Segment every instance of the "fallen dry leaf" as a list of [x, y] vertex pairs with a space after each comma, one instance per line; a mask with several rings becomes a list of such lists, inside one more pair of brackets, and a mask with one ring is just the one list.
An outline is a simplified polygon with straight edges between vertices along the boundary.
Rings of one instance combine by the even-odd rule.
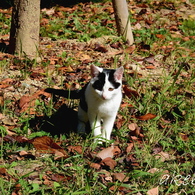
[[144, 61], [150, 63], [150, 64], [154, 64], [155, 60], [155, 56], [154, 55], [150, 55], [149, 57], [144, 58]]
[[[21, 97], [19, 101], [19, 108], [21, 109], [21, 113], [22, 112], [27, 108], [30, 106], [29, 103], [30, 105], [31, 100], [33, 100], [33, 99], [26, 95], [25, 95]], [[31, 104], [31, 106], [34, 106], [34, 102]]]
[[44, 91], [46, 90], [43, 89], [41, 90], [40, 90], [35, 93], [31, 96], [25, 95], [21, 97], [18, 104], [20, 112], [21, 113], [29, 111], [29, 114], [33, 114], [37, 113], [35, 111], [35, 103], [36, 99], [38, 99], [42, 96], [44, 96], [48, 98], [52, 97], [51, 96], [51, 94]]
[[7, 171], [6, 169], [2, 167], [1, 169], [0, 167], [0, 175], [5, 175]]
[[45, 8], [40, 11], [45, 12], [45, 14], [49, 15], [53, 15], [55, 13], [55, 9], [54, 8], [50, 8], [50, 9]]
[[55, 155], [54, 160], [58, 160], [67, 158], [67, 154], [63, 152], [60, 150], [55, 150]]
[[126, 152], [127, 154], [130, 153], [134, 146], [134, 144], [132, 143], [127, 143], [128, 145], [126, 149]]
[[112, 171], [117, 164], [116, 161], [111, 158], [112, 157], [106, 157], [108, 158], [104, 158], [101, 162], [100, 164], [103, 166], [109, 167]]
[[72, 178], [71, 177], [63, 175], [64, 174], [59, 174], [55, 173], [57, 174], [52, 174], [51, 177], [52, 180], [57, 182], [68, 181]]
[[136, 119], [143, 120], [149, 120], [154, 118], [158, 115], [156, 115], [149, 113], [141, 116], [135, 116]]
[[123, 125], [125, 121], [125, 119], [123, 118], [117, 118], [116, 122], [115, 123], [117, 129], [120, 129]]
[[135, 123], [130, 123], [128, 126], [131, 131], [130, 132], [130, 136], [132, 136], [141, 137], [141, 138], [145, 136], [141, 133], [141, 127], [137, 127], [139, 126]]
[[80, 51], [76, 54], [75, 58], [76, 57], [82, 61], [87, 60], [91, 61], [91, 57], [89, 55], [85, 54], [85, 52]]
[[62, 66], [64, 67], [59, 67], [58, 70], [64, 72], [73, 72], [74, 71], [71, 66]]
[[53, 141], [50, 137], [46, 136], [41, 136], [43, 137], [37, 137], [31, 140], [30, 141], [36, 149], [37, 150], [41, 153], [51, 153], [53, 154], [57, 152], [60, 152], [65, 155], [63, 156], [66, 157], [68, 156], [64, 149]]
[[13, 190], [12, 195], [18, 195], [20, 193], [18, 193], [22, 188], [21, 184], [18, 183], [13, 186]]
[[150, 66], [145, 66], [145, 68], [150, 69], [155, 69], [156, 67], [152, 65], [148, 65]]
[[3, 92], [0, 92], [0, 107], [2, 107], [3, 109], [4, 105], [4, 96]]
[[14, 80], [10, 78], [7, 78], [3, 80], [0, 82], [0, 86], [2, 84], [10, 84], [14, 83]]
[[151, 173], [155, 173], [159, 171], [159, 169], [157, 168], [152, 168], [147, 171], [147, 172]]
[[123, 126], [124, 122], [125, 124], [125, 119], [122, 115], [118, 114], [117, 117], [116, 122], [115, 120], [115, 124], [118, 130], [119, 129]]
[[67, 148], [69, 152], [73, 153], [77, 152], [78, 154], [82, 154], [83, 153], [82, 146], [68, 146]]
[[110, 46], [115, 49], [120, 49], [122, 46], [123, 45], [119, 42], [113, 42], [115, 43], [111, 43]]
[[16, 133], [7, 129], [6, 130], [8, 135], [13, 136], [11, 135], [16, 135]]
[[101, 166], [99, 163], [93, 163], [89, 162], [89, 165], [90, 167], [95, 169], [98, 170], [102, 167]]
[[113, 182], [112, 177], [111, 176], [107, 176], [106, 178], [105, 176], [105, 181], [109, 182]]
[[3, 137], [4, 141], [12, 142], [25, 143], [29, 142], [28, 138], [27, 138], [23, 136], [11, 135], [7, 135]]
[[115, 146], [111, 145], [113, 146], [104, 149], [97, 154], [97, 157], [101, 158], [102, 160], [109, 157], [112, 158], [116, 155], [120, 154], [121, 152], [121, 150], [117, 147], [119, 146]]
[[95, 43], [94, 46], [94, 51], [98, 51], [99, 52], [104, 53], [108, 52], [107, 48], [105, 46], [98, 44], [100, 43]]
[[43, 180], [43, 184], [48, 186], [52, 186], [53, 182], [49, 180], [47, 176], [44, 175], [42, 178]]
[[23, 150], [19, 152], [19, 155], [22, 156], [28, 155], [28, 152], [27, 152]]
[[133, 131], [137, 129], [136, 128], [139, 126], [135, 123], [130, 123], [128, 126], [129, 129]]
[[7, 84], [0, 84], [0, 89], [5, 89], [9, 87], [11, 85]]
[[132, 45], [128, 47], [124, 50], [124, 53], [132, 54], [134, 51], [136, 47], [135, 45]]
[[49, 19], [45, 18], [41, 18], [40, 25], [43, 26], [47, 25], [49, 23]]
[[188, 141], [189, 140], [189, 136], [183, 133], [179, 133], [180, 137], [182, 140], [183, 141]]
[[131, 136], [131, 139], [135, 141], [137, 141], [139, 138], [136, 136]]
[[155, 145], [157, 146], [154, 146], [153, 150], [152, 148], [153, 154], [157, 154], [161, 152], [163, 149], [164, 148], [160, 145]]
[[114, 173], [113, 175], [114, 179], [119, 181], [122, 182], [128, 182], [129, 178], [130, 177], [128, 177], [123, 173]]
[[159, 191], [158, 186], [156, 187], [151, 189], [147, 191], [147, 195], [158, 195], [159, 193]]
[[123, 103], [125, 102], [121, 103], [121, 108], [133, 107], [133, 105], [128, 103]]
[[128, 188], [122, 186], [114, 185], [110, 187], [109, 190], [117, 192], [116, 191], [119, 193], [117, 194], [130, 194], [132, 191]]
[[175, 158], [169, 154], [165, 152], [162, 151], [157, 154], [155, 156], [156, 159], [160, 159], [162, 162], [172, 160]]
[[2, 123], [6, 126], [12, 126], [16, 125], [14, 121], [11, 117], [6, 117], [6, 116], [2, 119]]
[[125, 84], [123, 87], [123, 88], [125, 95], [130, 98], [134, 97], [137, 98], [139, 97], [139, 95], [137, 91], [129, 89]]
[[128, 154], [125, 159], [127, 160], [125, 161], [131, 164], [131, 166], [139, 166], [139, 163], [137, 161], [137, 159], [136, 159], [134, 154]]
[[166, 37], [164, 35], [160, 34], [156, 34], [155, 36], [160, 39], [164, 39]]
[[5, 118], [5, 114], [4, 116], [1, 112], [0, 115], [0, 120], [4, 119]]
[[63, 149], [60, 146], [55, 143], [54, 142], [50, 137], [46, 136], [41, 136], [43, 137], [37, 137], [32, 139], [31, 142], [37, 150], [51, 150], [52, 152], [53, 153], [54, 153], [53, 148], [54, 150], [57, 149]]

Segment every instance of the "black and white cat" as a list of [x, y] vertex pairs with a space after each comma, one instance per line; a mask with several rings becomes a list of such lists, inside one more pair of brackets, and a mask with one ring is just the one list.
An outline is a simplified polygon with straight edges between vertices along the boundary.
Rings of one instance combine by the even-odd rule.
[[123, 67], [116, 69], [105, 69], [92, 65], [91, 66], [91, 75], [92, 77], [89, 83], [85, 87], [80, 90], [76, 90], [72, 91], [48, 88], [45, 91], [50, 93], [72, 99], [80, 99], [80, 102], [78, 112], [78, 120], [77, 133], [85, 133], [86, 128], [86, 124], [89, 122], [92, 131], [93, 131], [95, 138], [99, 142], [103, 141], [110, 140], [110, 136], [113, 128], [114, 123], [122, 98], [122, 90], [121, 92], [123, 72], [124, 71]]
[[[85, 133], [86, 123], [89, 121], [92, 130], [97, 141], [103, 138], [102, 140], [110, 140], [110, 136], [113, 128], [114, 123], [122, 98], [121, 85], [122, 87], [122, 78], [124, 69], [121, 67], [117, 69], [105, 69], [92, 65], [91, 66], [91, 74], [92, 78], [86, 87], [82, 98], [81, 96], [78, 112], [78, 125], [77, 129], [78, 133]], [[100, 126], [102, 122], [102, 127]]]

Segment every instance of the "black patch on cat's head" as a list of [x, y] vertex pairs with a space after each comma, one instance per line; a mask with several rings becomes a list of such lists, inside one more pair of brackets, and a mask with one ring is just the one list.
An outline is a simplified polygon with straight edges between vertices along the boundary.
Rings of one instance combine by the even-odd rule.
[[108, 79], [110, 82], [114, 87], [116, 89], [121, 85], [118, 81], [117, 83], [114, 76], [115, 70], [111, 69], [112, 70], [107, 70], [109, 73]]
[[92, 85], [94, 89], [98, 89], [96, 90], [102, 91], [103, 87], [105, 83], [105, 78], [107, 74], [108, 76], [108, 81], [112, 84], [115, 89], [116, 89], [121, 85], [118, 81], [117, 83], [114, 77], [115, 70], [113, 69], [103, 69], [103, 72], [100, 72], [98, 76], [97, 75], [97, 80], [92, 84], [94, 85]]
[[103, 87], [105, 83], [105, 73], [102, 72], [98, 74], [100, 75], [97, 76], [97, 80], [94, 82], [92, 86], [93, 86], [93, 88], [98, 90], [101, 91], [103, 90]]

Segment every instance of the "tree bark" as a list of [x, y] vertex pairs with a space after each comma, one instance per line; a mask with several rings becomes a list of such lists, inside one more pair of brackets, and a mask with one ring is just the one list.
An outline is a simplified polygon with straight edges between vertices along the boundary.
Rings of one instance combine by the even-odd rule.
[[39, 40], [40, 20], [40, 0], [14, 0], [14, 4], [12, 13], [12, 17], [10, 34], [10, 38], [9, 53], [13, 54], [17, 53], [20, 57], [25, 56], [29, 57], [30, 58], [34, 58], [38, 57]]
[[131, 45], [132, 45], [134, 41], [134, 40], [131, 28], [130, 20], [129, 15], [128, 8], [126, 0], [112, 0], [115, 16], [116, 23], [118, 32], [119, 35], [123, 36], [130, 46]]

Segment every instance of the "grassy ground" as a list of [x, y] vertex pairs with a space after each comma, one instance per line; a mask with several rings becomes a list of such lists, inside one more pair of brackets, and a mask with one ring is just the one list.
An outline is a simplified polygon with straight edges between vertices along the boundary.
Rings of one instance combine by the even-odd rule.
[[[0, 73], [0, 129], [1, 133], [0, 142], [0, 188], [1, 194], [121, 194], [195, 194], [195, 168], [194, 164], [195, 156], [195, 138], [194, 134], [195, 122], [195, 105], [194, 101], [195, 89], [195, 1], [186, 2], [181, 0], [175, 1], [168, 0], [164, 1], [146, 0], [148, 1], [132, 1], [128, 2], [135, 41], [134, 46], [126, 46], [122, 38], [117, 36], [113, 11], [110, 0], [97, 3], [84, 3], [76, 4], [70, 7], [57, 6], [41, 10], [40, 55], [43, 61], [39, 62], [25, 58], [21, 59], [5, 53], [8, 43], [11, 15], [11, 9], [0, 9], [0, 28], [1, 34]], [[124, 82], [124, 98], [118, 114], [112, 136], [113, 140], [109, 143], [101, 146], [94, 145], [92, 134], [82, 137], [74, 133], [76, 124], [77, 100], [71, 100], [56, 96], [53, 98], [42, 90], [48, 87], [68, 90], [81, 88], [90, 79], [89, 72], [90, 63], [111, 69], [122, 65], [125, 69]], [[106, 160], [98, 156], [99, 152], [103, 152], [108, 158]], [[115, 148], [110, 148], [110, 143], [115, 143]]]

